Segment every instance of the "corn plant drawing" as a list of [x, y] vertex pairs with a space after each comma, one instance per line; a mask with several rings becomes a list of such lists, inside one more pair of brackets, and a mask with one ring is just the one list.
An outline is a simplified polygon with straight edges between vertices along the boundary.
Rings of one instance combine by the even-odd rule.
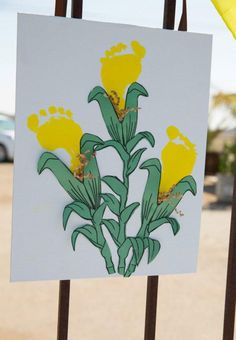
[[[38, 162], [38, 173], [40, 174], [46, 169], [51, 171], [61, 185], [71, 198], [72, 202], [65, 206], [63, 213], [63, 226], [65, 230], [72, 212], [87, 222], [81, 225], [75, 226], [71, 236], [72, 247], [75, 251], [80, 236], [84, 236], [91, 244], [97, 248], [104, 260], [108, 275], [117, 272], [125, 277], [131, 276], [139, 265], [146, 250], [148, 255], [148, 263], [155, 260], [161, 248], [160, 242], [151, 236], [155, 230], [163, 225], [169, 224], [175, 236], [180, 231], [180, 225], [177, 219], [172, 214], [187, 191], [196, 196], [196, 182], [190, 174], [184, 177], [164, 194], [160, 192], [160, 186], [162, 174], [162, 164], [158, 158], [151, 158], [141, 162], [141, 159], [145, 152], [146, 148], [137, 148], [140, 140], [146, 140], [152, 148], [155, 144], [155, 138], [150, 132], [146, 131], [137, 132], [138, 115], [139, 111], [138, 102], [140, 96], [149, 97], [146, 89], [136, 81], [129, 86], [126, 94], [125, 107], [121, 116], [113, 99], [104, 88], [97, 86], [89, 93], [88, 102], [96, 101], [99, 105], [105, 125], [110, 136], [110, 140], [105, 141], [100, 137], [84, 132], [80, 141], [80, 153], [84, 158], [80, 158], [80, 166], [79, 171], [73, 171], [52, 152], [44, 152]], [[120, 178], [108, 175], [101, 177], [96, 155], [106, 148], [114, 148], [123, 163], [123, 170]], [[147, 172], [147, 178], [141, 202], [127, 203], [130, 192], [130, 177], [138, 167]], [[140, 209], [140, 225], [136, 227], [137, 232], [136, 236], [127, 236], [127, 225], [134, 212]], [[119, 259], [117, 269], [115, 269], [109, 245], [103, 233], [103, 227], [108, 230], [116, 246]], [[106, 208], [113, 214], [115, 218], [105, 218]], [[109, 188], [111, 192], [102, 192], [102, 182]], [[131, 252], [131, 258], [127, 264], [127, 258]]]
[[81, 139], [80, 150], [83, 155], [86, 152], [88, 160], [83, 178], [77, 178], [65, 164], [54, 154], [50, 152], [46, 152], [42, 154], [38, 162], [38, 173], [40, 174], [46, 169], [50, 170], [57, 179], [60, 184], [73, 200], [74, 201], [65, 207], [63, 213], [63, 227], [66, 230], [68, 220], [72, 212], [76, 213], [82, 218], [90, 222], [81, 226], [76, 227], [73, 232], [71, 238], [73, 249], [75, 249], [76, 240], [79, 235], [82, 235], [88, 239], [94, 246], [98, 248], [105, 261], [107, 271], [110, 275], [115, 272], [110, 250], [102, 231], [102, 226], [103, 215], [107, 205], [101, 200], [101, 179], [96, 158], [94, 155], [94, 146], [102, 143], [101, 139], [90, 134], [84, 134]]

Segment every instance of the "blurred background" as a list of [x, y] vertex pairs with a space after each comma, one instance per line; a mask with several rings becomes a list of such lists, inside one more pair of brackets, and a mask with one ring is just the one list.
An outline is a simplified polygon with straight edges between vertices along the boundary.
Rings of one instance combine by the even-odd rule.
[[[160, 277], [157, 323], [157, 338], [167, 340], [218, 340], [222, 338], [225, 284], [233, 182], [233, 175], [235, 171], [236, 143], [236, 43], [212, 4], [210, 0], [188, 0], [188, 31], [193, 32], [213, 34], [213, 47], [207, 148], [200, 248], [198, 272], [192, 275], [170, 276]], [[0, 0], [0, 7], [0, 302], [0, 340], [21, 340], [52, 339], [56, 337], [58, 290], [58, 282], [24, 283], [9, 283], [11, 221], [13, 156], [14, 144], [14, 129], [17, 13], [28, 13], [54, 15], [54, 0]], [[145, 302], [146, 278], [135, 277], [128, 280], [118, 279], [72, 281], [71, 306], [69, 338], [76, 340], [109, 339], [143, 339], [143, 333]], [[95, 0], [84, 0], [83, 19], [131, 24], [162, 28], [164, 0], [159, 0]], [[177, 1], [176, 23], [178, 24], [181, 12], [182, 1]]]

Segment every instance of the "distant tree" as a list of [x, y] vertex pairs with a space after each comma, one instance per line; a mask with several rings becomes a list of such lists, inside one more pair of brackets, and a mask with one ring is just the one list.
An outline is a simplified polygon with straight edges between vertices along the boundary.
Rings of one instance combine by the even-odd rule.
[[232, 115], [232, 116], [236, 117], [236, 93], [229, 93], [219, 92], [213, 96], [212, 101], [212, 108], [216, 108], [222, 106], [228, 109]]

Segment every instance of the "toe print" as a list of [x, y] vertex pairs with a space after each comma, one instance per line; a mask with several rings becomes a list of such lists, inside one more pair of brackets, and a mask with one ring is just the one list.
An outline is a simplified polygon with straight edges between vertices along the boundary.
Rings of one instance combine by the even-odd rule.
[[141, 72], [142, 68], [142, 64], [141, 62], [144, 57], [146, 52], [145, 48], [136, 41], [131, 42], [132, 53], [121, 53], [127, 50], [127, 45], [120, 43], [112, 47], [105, 52], [105, 57], [101, 58], [101, 76], [102, 82], [109, 96], [113, 99], [114, 103], [120, 110], [124, 109], [125, 103], [125, 93], [127, 86], [134, 82], [136, 82]]
[[35, 133], [38, 141], [42, 148], [47, 150], [52, 151], [59, 149], [63, 149], [70, 155], [71, 161], [70, 167], [72, 171], [78, 168], [80, 162], [79, 160], [80, 140], [83, 133], [81, 127], [73, 119], [73, 114], [70, 110], [66, 110], [62, 107], [50, 106], [47, 111], [44, 109], [39, 110], [39, 114], [33, 114], [29, 116], [27, 121], [27, 125], [30, 130]]
[[193, 168], [197, 157], [196, 146], [185, 136], [181, 133], [179, 129], [174, 126], [169, 126], [166, 131], [169, 141], [163, 149], [161, 157], [162, 159], [162, 169], [163, 169], [161, 181], [160, 190], [163, 193], [167, 193], [184, 177], [192, 173]]

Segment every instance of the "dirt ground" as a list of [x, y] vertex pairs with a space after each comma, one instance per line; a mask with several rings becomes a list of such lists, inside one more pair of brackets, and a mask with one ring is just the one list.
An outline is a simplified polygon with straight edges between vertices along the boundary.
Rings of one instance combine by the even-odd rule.
[[[157, 327], [157, 340], [221, 340], [222, 336], [225, 284], [226, 276], [227, 248], [229, 235], [230, 213], [229, 207], [216, 206], [214, 195], [207, 193], [204, 198], [204, 206], [209, 208], [203, 208], [200, 248], [199, 264], [197, 274], [174, 276], [162, 276], [160, 280], [158, 302]], [[12, 180], [12, 164], [2, 164], [0, 168], [0, 340], [47, 340], [56, 339], [58, 291], [58, 282], [43, 282], [9, 283], [11, 222]], [[69, 340], [143, 340], [144, 311], [145, 307], [146, 278], [135, 278], [128, 279], [114, 279], [82, 280], [72, 281], [69, 335]]]

